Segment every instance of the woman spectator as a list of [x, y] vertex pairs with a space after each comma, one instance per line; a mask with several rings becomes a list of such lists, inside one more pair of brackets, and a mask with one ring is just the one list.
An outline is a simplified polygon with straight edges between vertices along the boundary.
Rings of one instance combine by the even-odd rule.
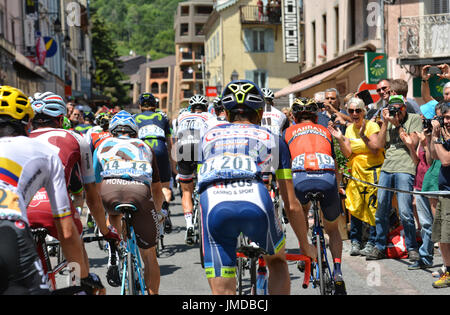
[[[352, 177], [371, 183], [377, 184], [384, 157], [382, 150], [377, 150], [375, 146], [380, 128], [378, 124], [365, 119], [366, 109], [364, 102], [358, 98], [351, 98], [348, 102], [347, 110], [353, 122], [347, 128], [344, 136], [342, 132], [331, 122], [329, 124], [329, 130], [334, 137], [338, 140], [340, 148], [345, 157], [349, 159], [348, 165]], [[377, 188], [355, 180], [349, 180], [346, 190], [346, 195], [345, 206], [351, 214], [351, 228], [349, 236], [352, 244], [351, 256], [366, 255], [372, 251], [376, 234], [375, 223], [375, 214], [377, 207]], [[361, 250], [363, 229], [363, 221], [369, 225], [369, 238], [363, 250]]]

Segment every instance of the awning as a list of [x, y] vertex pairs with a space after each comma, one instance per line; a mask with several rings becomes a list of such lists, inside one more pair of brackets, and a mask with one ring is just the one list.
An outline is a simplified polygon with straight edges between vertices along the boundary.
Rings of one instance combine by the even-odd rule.
[[355, 59], [339, 66], [325, 71], [295, 83], [275, 93], [275, 98], [279, 98], [287, 95], [300, 92], [308, 89], [318, 85], [326, 81], [331, 79], [335, 74], [337, 75], [339, 71], [355, 62]]

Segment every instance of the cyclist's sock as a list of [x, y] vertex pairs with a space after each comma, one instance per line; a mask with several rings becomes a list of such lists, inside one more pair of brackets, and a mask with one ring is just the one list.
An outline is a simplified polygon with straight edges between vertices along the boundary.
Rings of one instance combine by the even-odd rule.
[[341, 259], [336, 258], [335, 260], [334, 258], [334, 275], [342, 275], [341, 266]]
[[116, 251], [112, 251], [112, 250], [111, 246], [108, 246], [109, 255], [108, 260], [108, 266], [115, 265], [117, 264], [117, 253]]
[[192, 212], [187, 212], [189, 213], [185, 213], [184, 215], [186, 222], [186, 224], [188, 227], [193, 225], [192, 222], [192, 214], [193, 216]]

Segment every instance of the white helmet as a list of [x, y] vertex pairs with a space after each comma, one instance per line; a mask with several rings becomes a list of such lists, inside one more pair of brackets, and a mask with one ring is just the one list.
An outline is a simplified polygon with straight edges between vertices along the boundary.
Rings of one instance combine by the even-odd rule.
[[204, 111], [206, 111], [208, 107], [208, 100], [202, 95], [195, 95], [190, 98], [189, 103], [191, 110], [200, 105]]
[[67, 114], [66, 104], [63, 98], [60, 96], [51, 92], [46, 92], [44, 93], [35, 93], [34, 96], [29, 98], [31, 105], [33, 109], [36, 114], [44, 114], [52, 117], [56, 117]]
[[274, 95], [273, 91], [267, 88], [262, 88], [261, 90], [263, 93], [265, 99], [272, 100], [274, 99]]

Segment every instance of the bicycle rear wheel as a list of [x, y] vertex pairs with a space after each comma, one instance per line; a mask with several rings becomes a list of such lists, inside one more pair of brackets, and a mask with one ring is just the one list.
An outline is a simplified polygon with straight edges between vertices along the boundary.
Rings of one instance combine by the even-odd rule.
[[202, 216], [198, 215], [198, 236], [199, 242], [200, 260], [201, 266], [204, 270], [204, 258], [203, 247], [202, 230], [202, 224], [201, 217]]
[[318, 270], [319, 286], [320, 294], [322, 295], [326, 295], [326, 290], [325, 283], [326, 285], [325, 276], [325, 269], [323, 264], [324, 260], [323, 253], [322, 245], [319, 234], [318, 233], [315, 237], [317, 252], [317, 264]]
[[[242, 295], [243, 293], [243, 281], [245, 265], [245, 258], [239, 257], [237, 259], [237, 275], [236, 273], [237, 281], [237, 287], [238, 295]], [[244, 242], [242, 234], [241, 234], [238, 239], [237, 249], [238, 248], [242, 246]]]
[[127, 261], [127, 277], [129, 293], [131, 295], [137, 295], [139, 294], [139, 290], [137, 290], [136, 285], [136, 279], [134, 261], [133, 255], [129, 252], [128, 252], [126, 257]]

